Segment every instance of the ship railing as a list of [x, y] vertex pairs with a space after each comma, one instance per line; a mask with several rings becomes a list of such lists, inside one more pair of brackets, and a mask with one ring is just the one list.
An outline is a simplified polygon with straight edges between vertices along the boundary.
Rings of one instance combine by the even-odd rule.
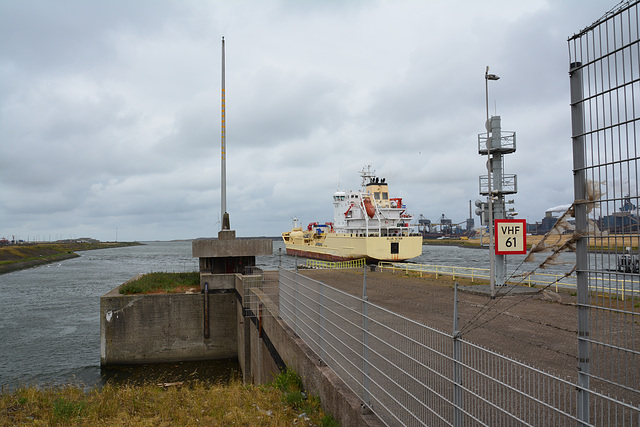
[[365, 259], [364, 258], [360, 259], [344, 261], [327, 261], [323, 260], [307, 259], [305, 264], [307, 268], [326, 269], [338, 269], [359, 268], [363, 268], [366, 264]]
[[[434, 275], [436, 279], [440, 276], [450, 276], [452, 281], [458, 278], [470, 278], [472, 283], [478, 281], [488, 282], [490, 278], [490, 270], [486, 268], [418, 264], [414, 263], [379, 262], [377, 268], [382, 271], [398, 272], [407, 275], [413, 275], [421, 277]], [[532, 272], [514, 275], [508, 280], [506, 286], [517, 285], [532, 287], [552, 288], [557, 292], [561, 289], [576, 289], [577, 284], [575, 274], [569, 275]], [[594, 285], [590, 285], [590, 290], [596, 292], [603, 292], [616, 295], [621, 300], [636, 298], [640, 297], [640, 291], [637, 278], [630, 280], [630, 274], [613, 274], [609, 277], [598, 277], [593, 280]]]

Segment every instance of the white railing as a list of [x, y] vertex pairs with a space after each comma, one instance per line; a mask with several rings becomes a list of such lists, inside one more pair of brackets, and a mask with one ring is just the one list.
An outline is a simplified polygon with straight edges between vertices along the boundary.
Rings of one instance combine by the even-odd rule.
[[309, 268], [328, 269], [336, 269], [357, 268], [361, 268], [365, 266], [365, 260], [363, 257], [362, 259], [343, 261], [329, 261], [313, 259], [307, 259], [305, 265], [305, 266]]
[[[478, 281], [489, 281], [490, 275], [490, 270], [485, 268], [433, 265], [409, 263], [379, 262], [378, 267], [381, 271], [385, 271], [422, 277], [433, 275], [437, 278], [441, 276], [449, 276], [453, 281], [462, 277], [471, 279], [472, 283]], [[592, 279], [591, 291], [615, 295], [622, 300], [640, 297], [639, 281], [636, 275], [617, 273], [610, 273], [608, 277], [596, 277]], [[527, 273], [512, 276], [507, 282], [508, 285], [519, 285], [531, 287], [552, 287], [557, 292], [561, 289], [576, 289], [576, 275], [555, 274], [535, 272]]]

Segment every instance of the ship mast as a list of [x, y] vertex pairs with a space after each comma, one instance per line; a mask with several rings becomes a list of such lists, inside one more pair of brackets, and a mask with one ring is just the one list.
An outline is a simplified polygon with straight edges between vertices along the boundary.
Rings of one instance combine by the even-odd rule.
[[222, 224], [222, 230], [230, 230], [229, 214], [227, 213], [226, 204], [226, 136], [225, 113], [225, 46], [224, 37], [222, 37], [222, 57], [221, 90], [221, 202]]
[[367, 179], [371, 180], [370, 179], [375, 177], [375, 170], [372, 174], [371, 169], [371, 165], [367, 165], [363, 167], [362, 171], [360, 171], [360, 174], [362, 178], [362, 181], [361, 186], [363, 191], [365, 191], [367, 182]]

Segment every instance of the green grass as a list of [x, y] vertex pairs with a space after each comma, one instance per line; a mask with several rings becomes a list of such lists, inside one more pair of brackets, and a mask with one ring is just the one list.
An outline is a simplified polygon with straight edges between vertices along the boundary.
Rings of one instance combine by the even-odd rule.
[[80, 418], [82, 415], [87, 405], [86, 401], [82, 400], [78, 401], [67, 399], [61, 397], [54, 400], [53, 405], [53, 418], [60, 421], [65, 422], [71, 421], [73, 419]]
[[[296, 410], [302, 414], [305, 414], [308, 419], [310, 414], [322, 413], [320, 398], [313, 396], [308, 396], [304, 390], [302, 381], [298, 374], [293, 370], [287, 369], [279, 374], [268, 386], [274, 388], [282, 393], [282, 400], [283, 404]], [[339, 425], [335, 419], [330, 414], [323, 414], [318, 421], [320, 426], [329, 427], [338, 427]], [[302, 415], [299, 419], [305, 418]]]
[[159, 291], [170, 293], [175, 292], [181, 287], [200, 287], [200, 277], [198, 272], [169, 273], [163, 272], [156, 272], [143, 275], [137, 279], [128, 282], [120, 286], [119, 293], [127, 295], [132, 294], [141, 294]]

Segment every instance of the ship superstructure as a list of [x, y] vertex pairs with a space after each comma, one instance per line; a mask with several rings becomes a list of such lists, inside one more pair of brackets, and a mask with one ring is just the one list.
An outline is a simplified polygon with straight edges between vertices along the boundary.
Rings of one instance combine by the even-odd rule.
[[305, 257], [332, 260], [341, 260], [365, 258], [371, 261], [382, 260], [402, 261], [419, 256], [422, 252], [422, 237], [411, 233], [410, 224], [411, 216], [400, 198], [390, 197], [387, 180], [375, 176], [368, 165], [360, 173], [362, 182], [360, 191], [338, 191], [333, 194], [334, 221], [321, 224], [313, 222], [304, 229], [295, 223], [293, 230], [282, 234], [288, 254], [297, 254]]

